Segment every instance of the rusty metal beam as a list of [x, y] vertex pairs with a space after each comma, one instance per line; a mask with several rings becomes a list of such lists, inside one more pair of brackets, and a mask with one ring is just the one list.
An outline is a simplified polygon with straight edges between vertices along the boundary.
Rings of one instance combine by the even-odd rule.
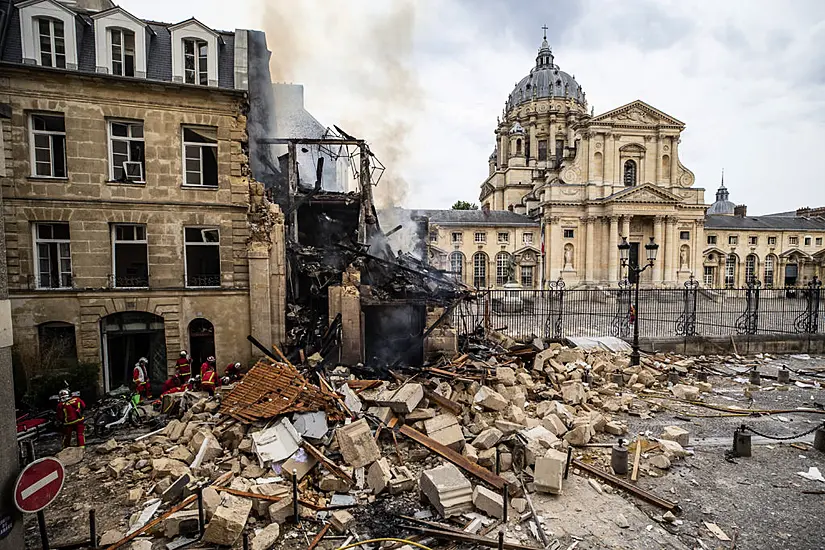
[[624, 480], [614, 475], [574, 458], [572, 464], [579, 468], [599, 477], [604, 480], [613, 485], [623, 489], [648, 502], [658, 506], [668, 511], [679, 511], [679, 505], [659, 497]]
[[500, 490], [507, 486], [507, 481], [503, 478], [493, 473], [489, 470], [469, 461], [467, 458], [450, 448], [439, 443], [431, 438], [409, 426], [403, 425], [397, 430], [402, 434], [438, 454], [460, 468]]

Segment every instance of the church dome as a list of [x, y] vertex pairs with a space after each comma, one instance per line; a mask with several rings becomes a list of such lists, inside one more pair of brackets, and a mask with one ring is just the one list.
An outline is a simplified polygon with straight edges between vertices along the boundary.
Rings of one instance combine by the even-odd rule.
[[538, 51], [535, 66], [526, 77], [516, 84], [508, 99], [508, 109], [535, 99], [548, 98], [572, 98], [584, 106], [585, 102], [585, 94], [575, 78], [559, 69], [558, 65], [554, 65], [554, 57], [545, 36]]
[[735, 204], [729, 200], [729, 193], [723, 182], [716, 194], [716, 201], [710, 206], [706, 212], [707, 215], [734, 215], [735, 211]]

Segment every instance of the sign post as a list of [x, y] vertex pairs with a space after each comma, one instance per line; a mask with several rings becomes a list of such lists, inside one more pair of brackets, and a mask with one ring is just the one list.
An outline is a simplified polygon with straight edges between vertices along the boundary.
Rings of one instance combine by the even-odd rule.
[[19, 475], [14, 487], [14, 500], [16, 507], [23, 513], [37, 513], [43, 549], [48, 550], [49, 545], [43, 509], [53, 502], [60, 492], [65, 480], [65, 469], [60, 461], [52, 457], [45, 457], [28, 464]]

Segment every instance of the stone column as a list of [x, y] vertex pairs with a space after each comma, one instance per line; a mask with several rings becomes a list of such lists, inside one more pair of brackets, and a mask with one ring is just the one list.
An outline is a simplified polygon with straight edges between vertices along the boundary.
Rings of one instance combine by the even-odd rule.
[[560, 276], [563, 268], [563, 255], [562, 236], [559, 217], [550, 217], [548, 220], [548, 227], [546, 230], [546, 237], [549, 241], [545, 251], [546, 258], [545, 265], [546, 278], [548, 282], [555, 280]]
[[270, 286], [270, 253], [269, 244], [264, 242], [253, 242], [248, 245], [249, 283], [250, 315], [250, 330], [252, 335], [265, 347], [270, 350], [273, 343], [272, 338], [272, 306]]
[[703, 254], [702, 254], [704, 234], [704, 220], [696, 220], [694, 223], [694, 227], [693, 231], [694, 235], [693, 242], [693, 255], [692, 253], [693, 262], [691, 267], [694, 277], [700, 280], [704, 277], [703, 260]]
[[614, 148], [615, 139], [613, 133], [607, 133], [604, 146], [603, 161], [603, 182], [615, 185], [614, 170], [615, 159]]
[[509, 141], [506, 130], [501, 132], [500, 139], [500, 143], [499, 150], [500, 160], [499, 167], [507, 167], [509, 160]]
[[592, 283], [594, 279], [594, 268], [596, 261], [594, 248], [595, 240], [595, 224], [596, 218], [592, 217], [588, 217], [583, 219], [585, 230], [586, 228], [586, 242], [585, 265], [585, 283]]
[[656, 150], [655, 181], [656, 185], [661, 184], [662, 180], [662, 175], [661, 171], [662, 163], [662, 159], [661, 144], [662, 136], [657, 133], [655, 137], [656, 141]]
[[630, 224], [632, 216], [630, 215], [624, 215], [622, 218], [622, 229], [620, 237], [625, 237], [630, 238]]
[[677, 182], [678, 170], [678, 166], [677, 147], [679, 140], [679, 136], [673, 136], [671, 140], [671, 145], [672, 143], [670, 154], [671, 162], [670, 166], [671, 172], [670, 182], [671, 186], [676, 186]]
[[667, 232], [664, 250], [660, 251], [663, 253], [665, 261], [665, 269], [663, 281], [667, 283], [675, 283], [677, 279], [678, 245], [678, 241], [676, 232], [677, 222], [676, 218], [672, 216], [668, 216], [667, 221]]
[[555, 157], [556, 146], [555, 145], [556, 121], [556, 115], [552, 114], [550, 117], [549, 127], [548, 146], [548, 159], [554, 159]]
[[[663, 245], [665, 244], [663, 240], [663, 228], [664, 216], [654, 216], [654, 239], [655, 243], [659, 244], [661, 250], [664, 251]], [[652, 270], [652, 281], [653, 285], [661, 284], [663, 280], [662, 275], [663, 272], [662, 267], [661, 258], [658, 258], [654, 264]]]
[[619, 233], [619, 220], [618, 216], [610, 216], [609, 221], [609, 236], [607, 244], [608, 248], [608, 282], [616, 282], [619, 278], [619, 268], [618, 249], [617, 247], [620, 242]]
[[777, 264], [777, 271], [774, 276], [775, 282], [775, 287], [781, 288], [785, 286], [785, 274], [786, 258], [779, 257]]
[[529, 166], [536, 166], [537, 162], [538, 152], [538, 141], [536, 135], [536, 119], [534, 114], [530, 120], [529, 132], [530, 140], [530, 149], [529, 153], [530, 159]]

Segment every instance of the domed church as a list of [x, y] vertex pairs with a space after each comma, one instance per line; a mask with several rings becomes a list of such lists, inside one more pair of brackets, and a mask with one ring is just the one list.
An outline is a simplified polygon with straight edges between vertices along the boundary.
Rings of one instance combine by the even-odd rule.
[[641, 283], [650, 286], [675, 286], [702, 270], [703, 228], [705, 216], [704, 189], [694, 187], [695, 176], [679, 159], [680, 136], [685, 124], [639, 99], [596, 116], [588, 106], [586, 94], [574, 76], [561, 70], [544, 35], [531, 71], [517, 83], [509, 95], [495, 129], [496, 143], [489, 161], [489, 175], [481, 187], [480, 202], [486, 210], [507, 210], [531, 217], [540, 223], [544, 252], [541, 271], [543, 282], [563, 278], [568, 286], [614, 286], [622, 278], [617, 245], [625, 236], [631, 245], [631, 258], [645, 255], [644, 245], [652, 238], [661, 246], [653, 268], [643, 272]]

